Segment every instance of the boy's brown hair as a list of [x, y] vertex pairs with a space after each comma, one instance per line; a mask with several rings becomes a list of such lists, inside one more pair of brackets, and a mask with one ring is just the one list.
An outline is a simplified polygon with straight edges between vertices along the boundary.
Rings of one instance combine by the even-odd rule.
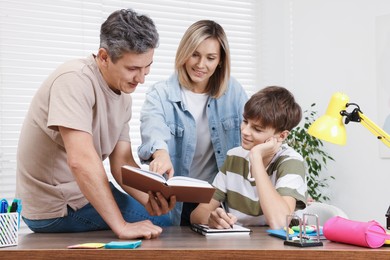
[[291, 129], [298, 125], [302, 117], [302, 111], [300, 105], [296, 102], [292, 93], [284, 87], [274, 86], [270, 86], [264, 88], [252, 95], [245, 105], [243, 114], [244, 118], [258, 121], [264, 128], [270, 127], [276, 130], [274, 132], [281, 132], [285, 130], [291, 131]]

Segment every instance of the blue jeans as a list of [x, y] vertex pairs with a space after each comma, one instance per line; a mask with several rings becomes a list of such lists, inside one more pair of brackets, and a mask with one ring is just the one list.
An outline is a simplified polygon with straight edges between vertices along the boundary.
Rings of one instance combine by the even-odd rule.
[[[31, 230], [38, 233], [51, 233], [74, 232], [80, 232], [102, 230], [109, 230], [110, 228], [90, 203], [89, 203], [82, 208], [76, 211], [68, 207], [68, 215], [63, 217], [50, 219], [38, 220], [31, 220], [23, 217], [24, 221]], [[142, 204], [129, 195], [120, 191], [110, 182], [111, 189], [114, 197], [124, 218], [128, 222], [136, 222], [148, 219], [154, 224], [160, 226], [168, 226], [172, 224], [169, 216], [169, 213], [158, 217], [156, 216], [150, 216]]]

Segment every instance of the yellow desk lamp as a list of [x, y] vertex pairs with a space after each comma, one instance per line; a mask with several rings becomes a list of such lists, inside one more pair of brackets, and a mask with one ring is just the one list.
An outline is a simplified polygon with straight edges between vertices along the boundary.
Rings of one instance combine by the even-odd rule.
[[[346, 133], [345, 126], [343, 122], [343, 118], [345, 115], [345, 124], [352, 122], [356, 122], [360, 123], [365, 127], [381, 141], [390, 148], [390, 135], [364, 115], [357, 104], [353, 103], [349, 103], [349, 97], [343, 93], [337, 92], [332, 97], [325, 114], [313, 122], [313, 124], [308, 128], [308, 133], [316, 138], [336, 144], [343, 145], [346, 143]], [[386, 214], [387, 220], [387, 229], [390, 229], [390, 206]], [[355, 107], [351, 112], [347, 112], [346, 109], [351, 106]]]
[[[347, 124], [350, 122], [359, 122], [365, 127], [381, 141], [390, 148], [390, 135], [373, 122], [367, 117], [363, 113], [358, 105], [354, 103], [349, 103], [349, 97], [342, 93], [336, 92], [332, 97], [325, 114], [316, 120], [308, 129], [308, 133], [316, 138], [336, 144], [343, 145], [346, 143], [346, 132], [344, 123]], [[355, 107], [352, 112], [347, 112], [346, 109], [351, 106]], [[343, 124], [343, 116], [345, 116], [345, 121]]]

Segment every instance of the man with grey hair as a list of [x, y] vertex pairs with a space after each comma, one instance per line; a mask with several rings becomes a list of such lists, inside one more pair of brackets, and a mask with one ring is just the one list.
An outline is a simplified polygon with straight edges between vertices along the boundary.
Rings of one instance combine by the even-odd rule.
[[[114, 11], [101, 26], [100, 45], [97, 55], [91, 55], [87, 58], [69, 61], [60, 66], [42, 84], [32, 101], [21, 131], [17, 155], [17, 195], [23, 202], [22, 218], [29, 228], [35, 232], [77, 232], [110, 229], [121, 239], [143, 238], [148, 239], [158, 237], [162, 231], [161, 226], [170, 225], [170, 220], [167, 213], [174, 207], [176, 201], [174, 197], [167, 201], [159, 194], [146, 194], [123, 185], [121, 178], [121, 165], [137, 165], [132, 155], [129, 131], [132, 101], [130, 93], [134, 92], [138, 84], [143, 83], [153, 61], [154, 50], [158, 45], [159, 36], [152, 20], [129, 9]], [[128, 194], [121, 192], [108, 180], [103, 163], [108, 157], [111, 172], [115, 180]]]

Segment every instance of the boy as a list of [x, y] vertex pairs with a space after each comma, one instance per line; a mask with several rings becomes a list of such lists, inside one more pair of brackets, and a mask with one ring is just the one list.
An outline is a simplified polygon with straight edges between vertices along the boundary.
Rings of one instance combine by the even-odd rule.
[[[246, 226], [257, 225], [269, 225], [271, 229], [280, 229], [286, 225], [286, 215], [293, 213], [295, 210], [305, 208], [307, 189], [303, 157], [286, 144], [281, 144], [287, 137], [290, 130], [300, 122], [302, 115], [301, 109], [290, 92], [283, 87], [271, 86], [263, 89], [256, 93], [249, 99], [244, 108], [243, 121], [241, 125], [241, 146], [229, 150], [224, 164], [215, 178], [213, 184], [217, 189], [212, 200], [208, 203], [201, 204], [191, 213], [191, 223], [206, 224], [213, 228], [229, 228], [235, 223]], [[221, 206], [225, 204], [226, 212]]]

